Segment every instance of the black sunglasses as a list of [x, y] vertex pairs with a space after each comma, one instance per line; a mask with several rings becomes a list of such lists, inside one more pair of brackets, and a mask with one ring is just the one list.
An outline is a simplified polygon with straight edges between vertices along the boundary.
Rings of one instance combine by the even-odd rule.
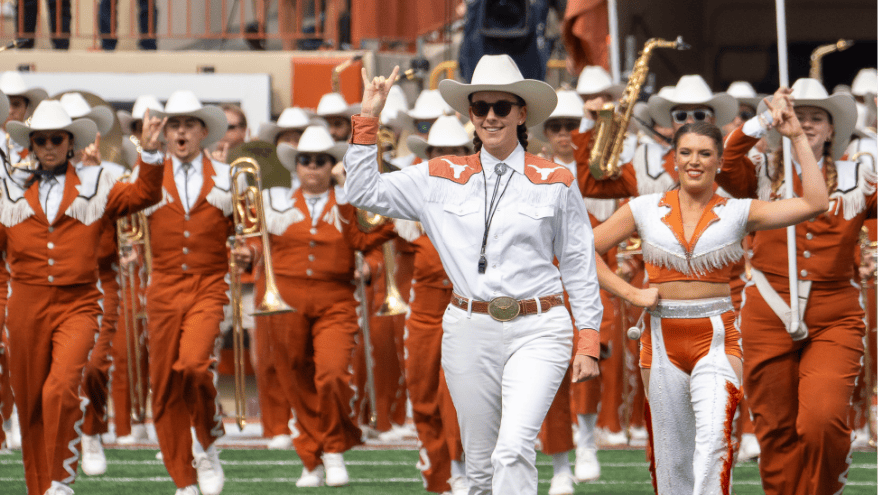
[[489, 103], [485, 101], [471, 101], [471, 108], [474, 115], [478, 117], [486, 117], [491, 109], [493, 109], [494, 113], [497, 117], [506, 117], [510, 113], [513, 106], [519, 106], [519, 103], [506, 100], [500, 100], [493, 103]]
[[42, 147], [46, 145], [47, 141], [49, 141], [55, 146], [60, 146], [65, 140], [67, 136], [59, 135], [55, 135], [48, 138], [42, 136], [32, 137], [33, 144], [37, 146]]
[[672, 116], [675, 122], [679, 124], [685, 123], [689, 117], [692, 117], [694, 121], [699, 122], [704, 121], [714, 116], [714, 114], [711, 110], [701, 109], [695, 110], [686, 110], [688, 111], [681, 110], [673, 111]]
[[303, 166], [307, 166], [312, 163], [314, 163], [318, 169], [328, 164], [334, 163], [334, 160], [330, 157], [326, 155], [317, 155], [299, 154], [297, 157], [297, 163]]
[[579, 123], [573, 120], [563, 121], [554, 120], [545, 123], [544, 130], [549, 132], [556, 133], [560, 132], [562, 128], [568, 132], [571, 132], [579, 128]]

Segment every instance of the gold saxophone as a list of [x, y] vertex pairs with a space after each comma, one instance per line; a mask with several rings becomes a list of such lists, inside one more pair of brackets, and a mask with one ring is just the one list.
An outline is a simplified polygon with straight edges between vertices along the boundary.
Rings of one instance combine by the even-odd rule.
[[828, 54], [838, 51], [842, 51], [850, 47], [854, 42], [850, 40], [841, 39], [834, 43], [819, 46], [813, 51], [810, 57], [811, 65], [809, 73], [809, 77], [822, 82], [822, 58]]
[[599, 111], [592, 142], [589, 164], [591, 174], [596, 180], [610, 179], [618, 177], [621, 165], [619, 161], [634, 106], [649, 72], [648, 64], [654, 48], [671, 48], [682, 50], [690, 48], [688, 44], [684, 43], [681, 36], [673, 41], [655, 38], [648, 40], [635, 64], [625, 89], [618, 103], [608, 103]]

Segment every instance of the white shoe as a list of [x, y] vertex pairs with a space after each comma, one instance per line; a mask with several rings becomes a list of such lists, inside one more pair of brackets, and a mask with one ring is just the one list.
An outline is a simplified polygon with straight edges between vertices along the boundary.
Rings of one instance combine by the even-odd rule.
[[553, 475], [548, 493], [548, 495], [573, 495], [574, 491], [574, 478], [568, 473], [561, 474]]
[[155, 460], [163, 461], [163, 455], [160, 449], [156, 454], [155, 458], [157, 459]]
[[289, 449], [292, 445], [292, 439], [290, 435], [276, 435], [268, 442], [267, 447], [268, 449], [277, 450], [284, 450]]
[[73, 495], [74, 491], [66, 484], [56, 481], [52, 481], [50, 488], [46, 491], [44, 495]]
[[851, 448], [862, 448], [869, 447], [869, 440], [870, 438], [868, 426], [864, 426], [864, 427], [854, 431], [855, 437], [852, 443]]
[[325, 469], [323, 465], [318, 465], [313, 471], [303, 467], [302, 473], [300, 477], [296, 482], [296, 486], [300, 488], [315, 487], [320, 487], [324, 485], [325, 477]]
[[453, 477], [448, 481], [451, 487], [451, 491], [449, 493], [452, 495], [468, 495], [469, 491], [469, 485], [466, 477], [462, 476], [456, 476], [458, 477]]
[[593, 481], [599, 479], [600, 475], [600, 465], [598, 461], [595, 449], [591, 449], [581, 447], [576, 449], [576, 456], [574, 472], [577, 481], [582, 482]]
[[218, 453], [215, 445], [211, 445], [203, 454], [196, 454], [194, 459], [193, 464], [197, 471], [198, 483], [200, 490], [204, 495], [219, 495], [222, 491], [224, 484], [224, 473], [218, 457]]
[[598, 444], [606, 446], [618, 446], [627, 445], [628, 439], [624, 431], [616, 432], [610, 432], [604, 429], [599, 429], [598, 434]]
[[107, 467], [106, 459], [100, 436], [98, 435], [82, 435], [82, 461], [81, 465], [84, 473], [90, 476], [102, 475], [106, 473]]
[[326, 485], [335, 487], [348, 485], [349, 481], [349, 476], [344, 463], [343, 454], [341, 453], [323, 453], [323, 459], [325, 468], [326, 480]]
[[184, 488], [178, 488], [175, 493], [175, 495], [200, 495], [197, 485], [191, 485]]
[[133, 424], [131, 427], [131, 434], [116, 438], [116, 443], [119, 445], [131, 445], [148, 441], [149, 437], [145, 424]]
[[630, 437], [632, 441], [646, 441], [648, 438], [648, 430], [644, 427], [630, 427]]
[[7, 446], [11, 449], [20, 449], [22, 443], [20, 426], [17, 411], [15, 409], [9, 422], [11, 424], [6, 433], [7, 441]]
[[737, 462], [744, 462], [758, 458], [761, 452], [759, 444], [755, 434], [750, 433], [748, 434], [742, 434], [740, 446], [738, 452]]

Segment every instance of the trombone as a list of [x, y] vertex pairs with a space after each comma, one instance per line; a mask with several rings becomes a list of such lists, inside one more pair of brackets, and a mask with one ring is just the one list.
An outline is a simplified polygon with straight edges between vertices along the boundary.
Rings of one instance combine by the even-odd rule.
[[[260, 237], [262, 242], [266, 289], [262, 300], [251, 314], [256, 317], [296, 311], [282, 299], [276, 285], [262, 201], [262, 183], [259, 164], [253, 159], [248, 157], [241, 157], [230, 163], [230, 174], [235, 235], [229, 238], [230, 247], [236, 247], [241, 240], [250, 237]], [[245, 425], [245, 385], [243, 309], [242, 286], [239, 268], [234, 256], [230, 255], [229, 260], [231, 305], [232, 303], [236, 422], [241, 431]]]

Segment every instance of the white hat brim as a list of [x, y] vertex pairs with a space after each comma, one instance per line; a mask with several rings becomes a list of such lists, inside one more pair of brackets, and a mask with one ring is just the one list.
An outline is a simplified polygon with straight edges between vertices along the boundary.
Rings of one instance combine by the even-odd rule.
[[79, 118], [88, 118], [96, 123], [98, 131], [103, 135], [107, 135], [112, 129], [114, 122], [114, 117], [113, 112], [110, 108], [103, 106], [94, 106], [91, 111]]
[[224, 112], [220, 107], [212, 105], [206, 105], [196, 111], [180, 112], [170, 112], [154, 110], [149, 111], [151, 115], [161, 119], [166, 118], [189, 116], [202, 120], [207, 128], [208, 132], [206, 137], [202, 140], [201, 146], [206, 148], [218, 141], [224, 136], [228, 129], [228, 122]]
[[710, 99], [703, 102], [679, 102], [665, 98], [656, 94], [650, 97], [648, 101], [648, 106], [650, 115], [657, 124], [662, 127], [673, 127], [673, 122], [671, 116], [671, 111], [674, 107], [682, 105], [702, 105], [707, 106], [713, 109], [715, 117], [715, 123], [717, 127], [721, 127], [731, 122], [737, 113], [739, 107], [736, 99], [726, 93], [716, 93]]
[[127, 111], [123, 110], [116, 111], [116, 115], [120, 123], [120, 127], [124, 136], [133, 133], [132, 125], [135, 121], [140, 119], [134, 119], [131, 113]]
[[[277, 151], [278, 159], [285, 168], [292, 173], [296, 173], [296, 160], [300, 150], [286, 143], [282, 143], [277, 146]], [[313, 153], [311, 154], [325, 153], [332, 156], [339, 162], [341, 162], [348, 148], [348, 143], [336, 143], [327, 150], [316, 150], [300, 151], [303, 153]]]
[[258, 139], [267, 142], [274, 144], [277, 137], [280, 133], [290, 130], [298, 130], [303, 132], [308, 126], [317, 125], [327, 126], [326, 121], [319, 117], [314, 116], [309, 118], [309, 121], [304, 126], [298, 127], [293, 127], [279, 126], [275, 123], [271, 122], [265, 123], [261, 125], [257, 134]]
[[[823, 99], [793, 99], [793, 107], [815, 107], [823, 109], [831, 116], [834, 129], [833, 144], [831, 153], [834, 160], [839, 160], [844, 154], [855, 128], [857, 117], [857, 111], [856, 104], [852, 96], [847, 94], [836, 94]], [[772, 128], [767, 135], [769, 147], [776, 150], [781, 142], [781, 134]], [[767, 110], [767, 106], [764, 101], [758, 105], [757, 115]], [[770, 102], [773, 97], [767, 98]]]
[[9, 115], [10, 105], [8, 97], [0, 91], [0, 122], [5, 122]]
[[[406, 140], [406, 144], [410, 151], [423, 160], [426, 161], [430, 159], [427, 153], [427, 149], [431, 147], [437, 147], [434, 145], [430, 145], [428, 141], [416, 135], [409, 135]], [[458, 145], [448, 144], [441, 145], [442, 147], [461, 146], [465, 147], [471, 152], [474, 150], [471, 140]]]
[[469, 95], [477, 92], [488, 91], [506, 92], [518, 96], [524, 100], [528, 109], [525, 123], [526, 127], [533, 127], [545, 121], [556, 107], [557, 103], [557, 95], [552, 87], [545, 82], [527, 79], [505, 84], [467, 84], [448, 79], [439, 82], [439, 91], [443, 98], [455, 111], [468, 116], [470, 106]]
[[74, 149], [79, 150], [83, 149], [94, 142], [98, 131], [95, 122], [89, 119], [78, 119], [65, 126], [40, 129], [34, 129], [20, 122], [14, 121], [9, 122], [7, 126], [7, 131], [10, 137], [17, 143], [27, 148], [30, 144], [30, 133], [38, 131], [42, 131], [63, 130], [71, 133], [74, 138]]

